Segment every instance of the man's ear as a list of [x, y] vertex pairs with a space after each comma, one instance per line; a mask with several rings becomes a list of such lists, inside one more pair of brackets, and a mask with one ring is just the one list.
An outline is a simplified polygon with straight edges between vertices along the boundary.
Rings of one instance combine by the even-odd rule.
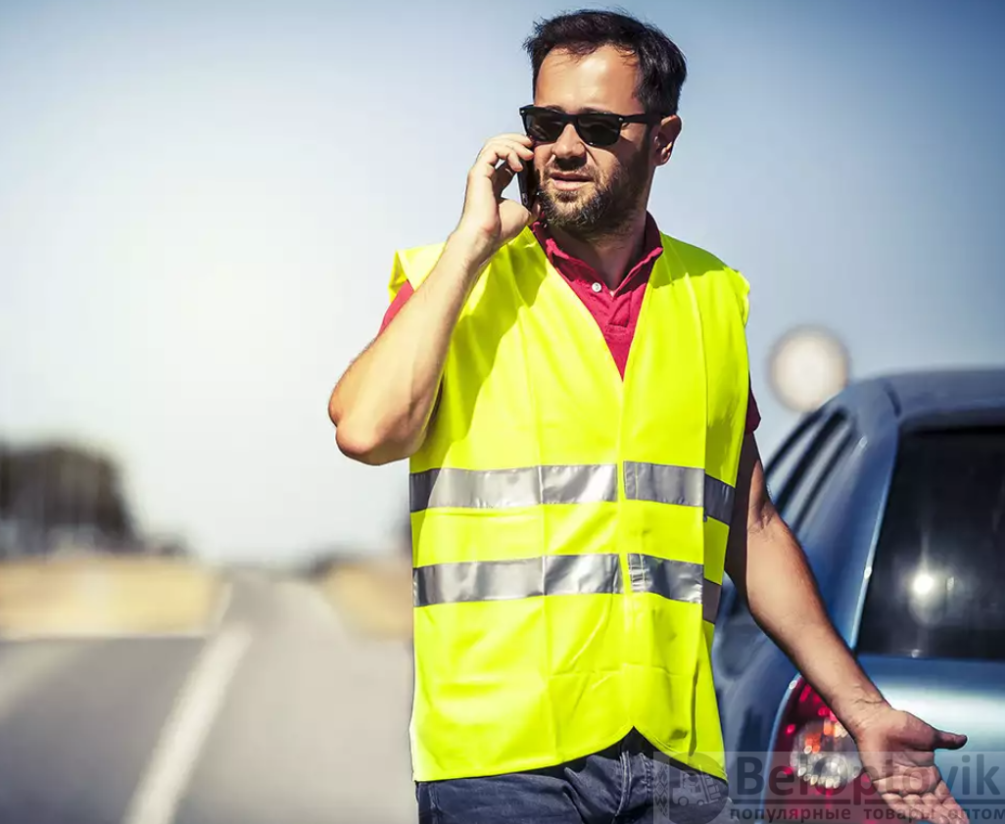
[[657, 156], [656, 165], [663, 165], [669, 161], [675, 143], [682, 129], [682, 121], [678, 115], [672, 115], [662, 119], [655, 135]]

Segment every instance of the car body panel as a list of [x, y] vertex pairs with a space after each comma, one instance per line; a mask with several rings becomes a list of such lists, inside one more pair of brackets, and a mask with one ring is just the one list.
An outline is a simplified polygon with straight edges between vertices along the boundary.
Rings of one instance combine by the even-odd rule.
[[[1005, 424], [1005, 369], [913, 373], [880, 377], [853, 384], [813, 414], [821, 419], [837, 414], [847, 417], [853, 433], [848, 455], [832, 475], [825, 500], [794, 527], [819, 584], [821, 596], [837, 630], [853, 650], [858, 642], [861, 617], [902, 433], [920, 428]], [[982, 752], [987, 759], [1001, 759], [1005, 748], [1005, 662], [927, 660], [878, 655], [862, 655], [859, 662], [894, 706], [908, 710], [939, 728], [970, 735], [967, 747], [961, 752], [939, 751], [936, 760], [945, 775], [955, 767], [962, 770], [967, 751]], [[799, 676], [793, 664], [764, 634], [736, 598], [735, 589], [728, 580], [724, 584], [712, 656], [730, 778], [734, 778], [735, 758], [740, 754], [767, 754], [775, 739], [787, 699]], [[1005, 762], [997, 783], [1005, 792]], [[776, 458], [766, 466], [769, 481]]]

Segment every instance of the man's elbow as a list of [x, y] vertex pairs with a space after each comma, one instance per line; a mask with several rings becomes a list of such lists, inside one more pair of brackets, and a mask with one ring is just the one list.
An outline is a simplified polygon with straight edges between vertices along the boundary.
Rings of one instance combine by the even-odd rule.
[[352, 460], [369, 465], [380, 465], [386, 461], [381, 459], [384, 445], [373, 429], [361, 426], [354, 426], [352, 420], [342, 420], [336, 423], [336, 444], [341, 453]]
[[338, 385], [330, 396], [328, 407], [328, 415], [335, 428], [335, 439], [338, 449], [347, 457], [355, 461], [369, 465], [381, 465], [411, 457], [424, 441], [425, 427], [420, 427], [417, 421], [404, 416], [389, 415], [385, 409], [376, 414], [370, 405], [362, 405], [340, 393]]
[[336, 389], [332, 391], [328, 403], [328, 415], [331, 422], [336, 428], [338, 427], [342, 416], [341, 404], [339, 402], [337, 394], [337, 386]]
[[409, 457], [416, 450], [379, 431], [370, 423], [357, 422], [345, 415], [336, 426], [336, 445], [345, 456], [355, 461], [372, 466], [379, 466]]

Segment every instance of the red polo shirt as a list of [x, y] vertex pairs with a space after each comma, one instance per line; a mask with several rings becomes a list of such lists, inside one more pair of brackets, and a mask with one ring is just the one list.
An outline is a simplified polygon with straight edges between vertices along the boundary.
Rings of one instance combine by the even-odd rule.
[[[588, 309], [600, 327], [615, 362], [623, 379], [630, 348], [640, 312], [646, 285], [656, 260], [663, 251], [660, 234], [652, 215], [648, 215], [641, 255], [618, 287], [612, 292], [590, 265], [563, 252], [540, 222], [533, 224], [532, 229], [550, 262]], [[412, 285], [406, 282], [401, 288], [385, 314], [380, 330], [382, 332], [413, 293]], [[754, 432], [761, 418], [751, 391], [748, 405], [746, 433]]]

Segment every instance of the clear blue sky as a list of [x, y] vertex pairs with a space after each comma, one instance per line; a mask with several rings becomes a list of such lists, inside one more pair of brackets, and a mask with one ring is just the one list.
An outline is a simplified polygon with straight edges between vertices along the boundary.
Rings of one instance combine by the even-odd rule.
[[[127, 469], [130, 492], [146, 529], [178, 530], [211, 559], [286, 559], [335, 541], [378, 548], [405, 511], [406, 466], [373, 469], [352, 465], [337, 452], [325, 410], [328, 392], [348, 362], [376, 332], [385, 304], [388, 269], [394, 248], [443, 239], [458, 218], [466, 169], [486, 137], [519, 127], [516, 109], [530, 99], [529, 67], [520, 45], [535, 19], [570, 7], [549, 2], [495, 4], [375, 2], [4, 2], [0, 8], [0, 435], [19, 439], [71, 435], [114, 449]], [[901, 368], [1005, 362], [1003, 247], [1005, 243], [1005, 74], [999, 56], [1005, 4], [990, 1], [846, 0], [683, 0], [629, 4], [627, 8], [662, 27], [686, 52], [690, 73], [682, 98], [683, 133], [671, 164], [658, 173], [651, 209], [664, 231], [712, 250], [751, 279], [753, 380], [764, 416], [761, 447], [769, 452], [794, 419], [770, 397], [763, 358], [776, 337], [801, 322], [824, 323], [845, 338], [858, 377]]]

